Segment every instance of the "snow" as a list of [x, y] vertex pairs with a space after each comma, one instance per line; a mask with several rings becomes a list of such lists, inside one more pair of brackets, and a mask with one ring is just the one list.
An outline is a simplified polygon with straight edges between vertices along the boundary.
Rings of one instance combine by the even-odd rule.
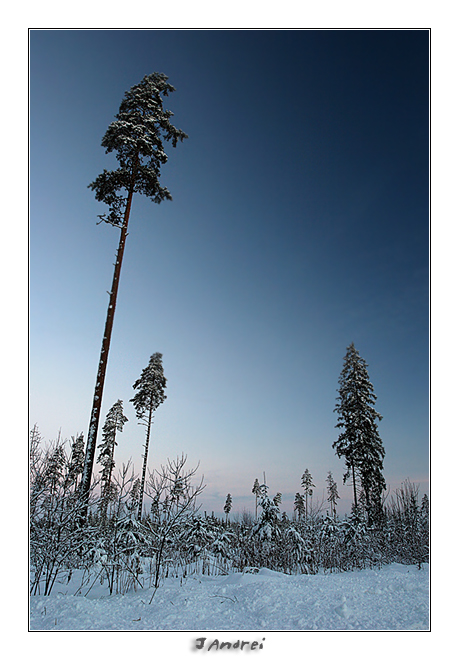
[[[316, 630], [329, 631], [346, 630], [401, 631], [429, 629], [429, 565], [422, 565], [420, 570], [415, 566], [401, 565], [395, 563], [382, 568], [331, 574], [301, 575], [287, 575], [263, 568], [256, 573], [235, 573], [224, 576], [191, 575], [186, 578], [167, 578], [160, 586], [151, 600], [153, 588], [141, 589], [122, 595], [108, 595], [106, 587], [96, 583], [87, 596], [76, 596], [82, 577], [75, 573], [69, 583], [56, 584], [51, 596], [30, 596], [30, 630], [65, 631], [83, 630], [126, 631], [140, 630], [173, 631], [295, 631]], [[210, 635], [207, 644], [212, 642], [214, 636]]]

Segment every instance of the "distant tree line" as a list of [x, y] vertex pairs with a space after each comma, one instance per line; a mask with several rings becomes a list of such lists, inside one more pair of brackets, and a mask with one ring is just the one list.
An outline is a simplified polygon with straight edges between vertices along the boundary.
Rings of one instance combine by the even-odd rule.
[[365, 498], [359, 499], [348, 517], [338, 518], [335, 509], [338, 497], [337, 486], [330, 472], [326, 479], [328, 500], [316, 506], [305, 507], [306, 496], [311, 497], [312, 482], [301, 478], [306, 493], [296, 493], [292, 516], [281, 511], [282, 495], [278, 492], [272, 499], [267, 485], [255, 479], [253, 491], [256, 501], [256, 515], [246, 511], [231, 518], [232, 496], [227, 494], [222, 516], [200, 512], [199, 499], [205, 487], [197, 478], [197, 468], [189, 469], [184, 455], [152, 472], [147, 470], [145, 489], [149, 504], [139, 519], [140, 487], [141, 479], [136, 475], [130, 462], [116, 471], [113, 456], [115, 429], [126, 421], [117, 402], [109, 412], [99, 456], [100, 478], [92, 482], [88, 513], [83, 522], [79, 516], [83, 504], [77, 495], [84, 459], [82, 435], [68, 441], [59, 439], [44, 448], [36, 425], [31, 432], [30, 445], [31, 478], [30, 487], [30, 536], [31, 594], [50, 594], [57, 581], [61, 585], [69, 581], [75, 571], [81, 576], [80, 594], [88, 594], [96, 582], [105, 584], [110, 595], [140, 588], [153, 587], [152, 597], [163, 579], [169, 576], [184, 577], [191, 574], [225, 574], [231, 572], [256, 572], [263, 567], [290, 574], [347, 571], [396, 562], [421, 565], [429, 560], [429, 503], [426, 494], [420, 501], [417, 487], [408, 480], [383, 504], [378, 523], [367, 516]]

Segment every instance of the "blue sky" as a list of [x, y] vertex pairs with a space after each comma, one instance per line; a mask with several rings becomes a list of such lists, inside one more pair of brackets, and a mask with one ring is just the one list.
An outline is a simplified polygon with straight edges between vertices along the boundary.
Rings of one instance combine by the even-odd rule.
[[353, 341], [367, 363], [383, 419], [379, 427], [386, 453], [385, 478], [392, 489], [407, 477], [427, 491], [429, 460], [429, 312], [428, 308], [429, 246], [429, 144], [428, 31], [321, 31], [109, 31], [34, 31], [30, 40], [30, 424], [37, 423], [46, 440], [87, 431], [118, 234], [118, 230], [95, 221], [104, 210], [87, 187], [101, 170], [115, 165], [99, 143], [126, 90], [153, 71], [165, 72], [177, 90], [164, 104], [174, 112], [173, 122], [190, 136], [175, 149], [168, 147], [169, 161], [161, 173], [174, 199], [158, 206], [138, 196], [134, 201], [122, 273], [101, 418], [118, 398], [123, 399], [129, 423], [119, 437], [116, 459], [141, 466], [143, 434], [130, 403], [132, 385], [154, 351], [163, 352], [168, 400], [157, 410], [149, 456], [150, 469], [183, 452], [205, 477], [204, 509], [221, 512], [228, 492], [232, 493], [235, 509], [253, 509], [252, 483], [265, 472], [271, 493], [283, 492], [282, 508], [289, 513], [304, 470], [308, 467], [316, 484], [315, 498], [322, 499], [328, 469], [339, 483], [342, 511], [348, 510], [352, 489], [342, 485], [343, 462], [334, 455], [337, 383], [347, 346]]

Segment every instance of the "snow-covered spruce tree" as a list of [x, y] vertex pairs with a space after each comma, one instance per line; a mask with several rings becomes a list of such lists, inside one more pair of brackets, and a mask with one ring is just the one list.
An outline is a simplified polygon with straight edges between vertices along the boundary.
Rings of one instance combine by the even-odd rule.
[[294, 504], [294, 513], [298, 512], [297, 513], [298, 519], [299, 521], [304, 517], [305, 513], [305, 497], [301, 494], [298, 491], [295, 495]]
[[172, 125], [170, 121], [173, 113], [163, 107], [163, 98], [175, 90], [163, 73], [153, 73], [144, 77], [141, 82], [126, 92], [114, 121], [109, 126], [102, 140], [106, 153], [114, 152], [119, 165], [118, 169], [110, 171], [105, 170], [88, 186], [94, 191], [97, 200], [108, 205], [108, 213], [100, 216], [102, 220], [120, 229], [120, 239], [117, 253], [97, 374], [88, 434], [81, 490], [82, 501], [87, 503], [93, 468], [104, 384], [113, 325], [121, 269], [133, 196], [136, 192], [146, 196], [156, 203], [172, 199], [170, 192], [159, 184], [161, 166], [167, 162], [167, 156], [164, 150], [164, 142], [170, 142], [174, 148], [188, 136]]
[[266, 567], [276, 569], [278, 566], [278, 548], [281, 533], [279, 525], [280, 517], [280, 512], [279, 507], [282, 497], [279, 491], [272, 500], [268, 494], [268, 486], [263, 483], [260, 487], [260, 503], [261, 513], [252, 530], [251, 535], [253, 545], [252, 549], [254, 560], [259, 567]]
[[97, 461], [101, 464], [101, 496], [99, 506], [99, 511], [102, 521], [105, 521], [109, 504], [114, 498], [114, 494], [115, 488], [112, 482], [112, 474], [115, 466], [114, 453], [116, 442], [116, 435], [118, 431], [122, 432], [124, 425], [128, 420], [123, 411], [123, 404], [122, 400], [117, 400], [109, 410], [102, 431], [102, 443], [98, 446], [100, 450]]
[[[303, 486], [305, 493], [305, 518], [307, 521], [308, 515], [308, 496], [312, 497], [313, 493], [313, 489], [315, 486], [312, 481], [312, 477], [308, 469], [305, 469], [301, 479], [301, 485]], [[311, 509], [312, 511], [312, 506]]]
[[134, 397], [130, 400], [133, 404], [136, 411], [137, 416], [146, 427], [146, 437], [144, 449], [142, 477], [141, 477], [138, 510], [138, 520], [141, 520], [142, 514], [143, 498], [145, 486], [148, 453], [151, 429], [153, 422], [153, 412], [167, 399], [164, 391], [166, 387], [166, 379], [164, 375], [162, 360], [162, 354], [157, 352], [152, 355], [146, 368], [144, 368], [139, 379], [133, 384], [133, 388], [137, 391]]
[[337, 484], [334, 479], [331, 471], [329, 471], [326, 479], [327, 487], [327, 500], [330, 504], [331, 510], [331, 516], [335, 518], [336, 514], [337, 500], [341, 498], [338, 493]]
[[228, 519], [230, 512], [232, 508], [232, 498], [230, 492], [227, 496], [226, 501], [224, 505], [224, 512], [226, 516], [226, 524], [228, 524]]
[[352, 342], [348, 348], [344, 361], [344, 366], [339, 378], [338, 401], [334, 411], [338, 413], [338, 423], [336, 427], [342, 430], [333, 446], [339, 458], [344, 456], [346, 469], [344, 476], [344, 484], [351, 475], [355, 507], [358, 507], [358, 483], [364, 492], [365, 507], [369, 521], [376, 521], [380, 517], [382, 509], [382, 494], [385, 488], [385, 481], [383, 475], [383, 459], [385, 454], [376, 423], [383, 418], [375, 409], [376, 396], [368, 375], [367, 366]]
[[72, 437], [71, 448], [71, 453], [69, 469], [69, 479], [74, 487], [74, 491], [77, 492], [78, 480], [79, 476], [82, 474], [84, 465], [84, 439], [83, 432], [76, 437]]

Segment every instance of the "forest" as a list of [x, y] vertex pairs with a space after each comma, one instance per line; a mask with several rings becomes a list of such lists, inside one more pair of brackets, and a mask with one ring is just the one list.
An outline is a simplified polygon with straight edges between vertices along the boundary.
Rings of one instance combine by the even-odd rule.
[[[271, 496], [267, 485], [254, 481], [254, 511], [231, 516], [231, 494], [227, 498], [222, 514], [201, 512], [199, 498], [205, 487], [203, 481], [197, 479], [196, 468], [188, 468], [185, 454], [170, 461], [158, 470], [148, 472], [145, 488], [148, 504], [138, 518], [140, 479], [129, 462], [116, 470], [113, 462], [109, 483], [106, 465], [102, 465], [98, 478], [92, 481], [89, 512], [84, 518], [85, 506], [79, 497], [79, 488], [83, 467], [83, 436], [73, 437], [70, 441], [59, 439], [45, 446], [36, 425], [30, 432], [30, 535], [31, 595], [50, 595], [56, 583], [69, 582], [74, 571], [82, 570], [81, 594], [88, 594], [95, 583], [105, 584], [110, 594], [123, 594], [134, 589], [151, 587], [157, 589], [164, 577], [184, 578], [192, 574], [222, 575], [234, 572], [256, 572], [262, 567], [289, 574], [304, 573], [310, 574], [339, 572], [375, 567], [394, 562], [420, 565], [429, 561], [429, 503], [426, 494], [420, 500], [417, 486], [407, 480], [385, 501], [378, 521], [369, 521], [362, 497], [349, 515], [341, 518], [336, 513], [337, 486], [330, 472], [326, 479], [328, 498], [321, 506], [309, 505], [309, 470], [305, 471], [302, 482], [306, 485], [306, 493], [297, 493], [291, 514], [281, 510], [282, 494]], [[104, 460], [105, 444], [101, 444], [100, 461]]]

